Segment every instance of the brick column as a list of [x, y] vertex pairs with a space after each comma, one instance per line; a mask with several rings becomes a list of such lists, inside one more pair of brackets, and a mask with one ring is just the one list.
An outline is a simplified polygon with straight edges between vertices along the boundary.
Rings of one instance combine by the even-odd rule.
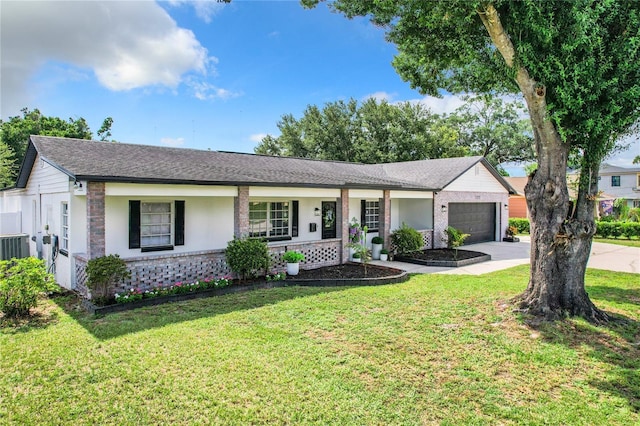
[[239, 238], [249, 234], [249, 186], [238, 186], [238, 194], [234, 199], [234, 236]]
[[390, 247], [390, 239], [391, 215], [391, 211], [390, 190], [383, 190], [383, 198], [379, 198], [379, 204], [380, 208], [379, 215], [379, 236], [384, 239], [384, 247], [386, 248]]
[[338, 214], [340, 219], [338, 228], [339, 236], [342, 239], [341, 263], [346, 263], [349, 259], [349, 250], [346, 246], [349, 242], [349, 189], [342, 188], [339, 200], [338, 198]]
[[87, 220], [87, 254], [89, 259], [105, 256], [105, 182], [87, 182], [87, 194], [86, 198]]

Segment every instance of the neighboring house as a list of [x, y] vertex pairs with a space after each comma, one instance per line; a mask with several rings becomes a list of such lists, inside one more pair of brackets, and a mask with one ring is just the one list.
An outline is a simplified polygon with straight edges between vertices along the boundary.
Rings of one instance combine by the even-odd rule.
[[305, 269], [347, 262], [348, 223], [354, 217], [369, 227], [369, 238], [379, 234], [389, 247], [390, 233], [404, 222], [422, 233], [426, 248], [442, 247], [445, 228], [450, 224], [471, 235], [467, 241], [501, 241], [508, 221], [507, 205], [509, 193], [514, 191], [483, 157], [470, 157], [371, 165], [106, 142], [39, 136], [32, 136], [15, 187], [0, 192], [0, 212], [19, 228], [12, 231], [35, 237], [29, 242], [31, 254], [45, 258], [62, 286], [86, 293], [84, 268], [89, 259], [109, 254], [118, 254], [126, 261], [133, 276], [123, 287], [134, 286], [143, 288], [229, 273], [223, 254], [229, 240], [244, 235], [267, 238], [275, 263], [274, 269], [283, 270], [280, 253], [294, 249], [306, 254]]
[[640, 207], [640, 167], [633, 167], [629, 168], [614, 166], [604, 163], [600, 166], [599, 179], [599, 190], [610, 196], [606, 198], [625, 199], [630, 208], [636, 208]]
[[509, 218], [529, 218], [529, 213], [524, 192], [524, 188], [528, 181], [528, 177], [505, 177], [505, 179], [517, 193], [515, 194], [510, 194], [509, 199]]

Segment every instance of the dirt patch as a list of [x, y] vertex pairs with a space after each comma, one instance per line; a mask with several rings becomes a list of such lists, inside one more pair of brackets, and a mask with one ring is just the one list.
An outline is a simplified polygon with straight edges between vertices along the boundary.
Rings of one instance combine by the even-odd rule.
[[348, 279], [365, 278], [384, 278], [399, 275], [402, 271], [397, 269], [373, 265], [367, 265], [365, 274], [365, 268], [362, 264], [350, 263], [340, 265], [330, 266], [307, 270], [300, 270], [299, 274], [295, 276], [288, 276], [287, 280], [308, 280], [306, 279], [321, 280]]

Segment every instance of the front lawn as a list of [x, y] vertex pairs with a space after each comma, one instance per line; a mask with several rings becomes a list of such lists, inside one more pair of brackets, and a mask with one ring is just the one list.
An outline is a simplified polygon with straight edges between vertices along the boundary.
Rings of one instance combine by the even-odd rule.
[[606, 238], [594, 237], [592, 242], [606, 243], [619, 245], [632, 247], [636, 247], [640, 248], [640, 238], [636, 237], [632, 237], [631, 239], [623, 238], [616, 239], [612, 238]]
[[418, 275], [403, 284], [354, 288], [319, 288], [287, 287], [163, 305], [94, 318], [75, 309], [69, 297], [48, 301], [40, 316], [26, 324], [3, 323], [0, 334], [0, 424], [115, 424], [329, 424], [352, 425], [377, 424], [592, 424], [623, 425], [640, 424], [640, 290], [638, 275], [589, 270], [588, 290], [596, 304], [623, 320], [598, 328], [578, 319], [533, 329], [520, 322], [504, 300], [525, 289], [529, 267], [523, 266], [482, 276]]

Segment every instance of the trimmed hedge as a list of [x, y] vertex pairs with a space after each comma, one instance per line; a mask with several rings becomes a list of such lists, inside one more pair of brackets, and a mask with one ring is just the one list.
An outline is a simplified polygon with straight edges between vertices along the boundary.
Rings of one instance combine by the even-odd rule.
[[640, 223], [636, 222], [628, 222], [596, 221], [596, 236], [604, 238], [610, 237], [617, 238], [623, 236], [630, 240], [633, 237], [640, 237]]
[[509, 218], [509, 227], [513, 227], [517, 228], [517, 233], [520, 234], [526, 234], [530, 233], [530, 224], [528, 219], [524, 218]]

